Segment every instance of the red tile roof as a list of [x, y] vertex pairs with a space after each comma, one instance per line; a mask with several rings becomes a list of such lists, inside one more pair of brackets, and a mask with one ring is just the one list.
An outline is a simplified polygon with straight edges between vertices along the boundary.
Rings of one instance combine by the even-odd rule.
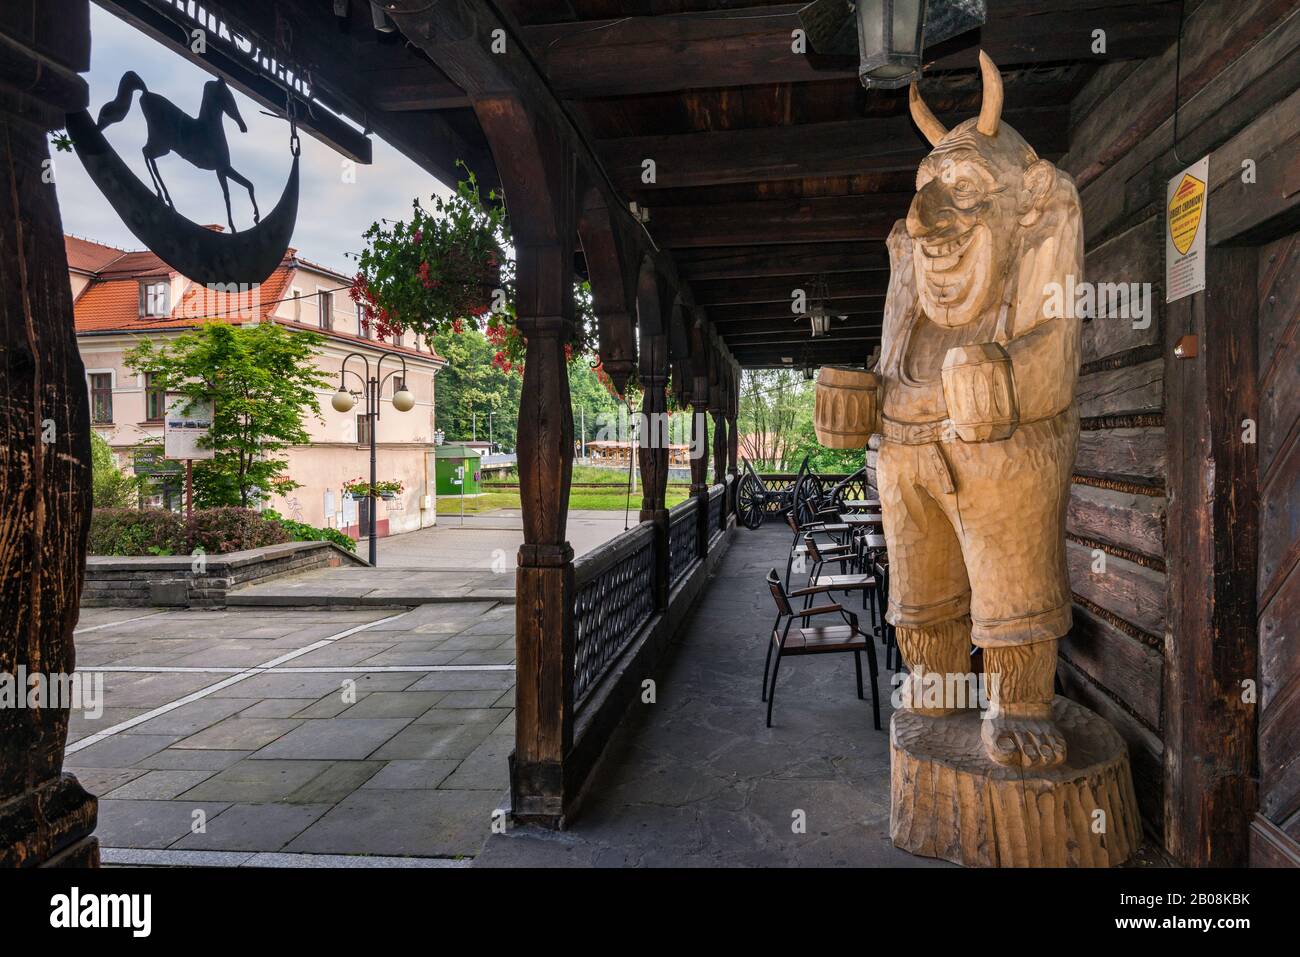
[[120, 249], [77, 237], [64, 235], [69, 267], [77, 271], [98, 273], [114, 261], [125, 255], [125, 251]]
[[[95, 277], [73, 305], [77, 333], [122, 332], [189, 328], [213, 319], [241, 322], [272, 320], [292, 328], [321, 332], [319, 328], [272, 315], [279, 303], [287, 299], [293, 273], [300, 266], [337, 276], [333, 271], [301, 259], [294, 248], [288, 249], [279, 267], [257, 288], [230, 294], [212, 291], [198, 284], [190, 284], [168, 317], [140, 317], [139, 290], [140, 280], [175, 276], [175, 272], [151, 251], [128, 252], [70, 236], [64, 236], [70, 268], [95, 273]], [[377, 341], [338, 330], [324, 333], [333, 338], [364, 345], [370, 345], [439, 360], [437, 354]]]

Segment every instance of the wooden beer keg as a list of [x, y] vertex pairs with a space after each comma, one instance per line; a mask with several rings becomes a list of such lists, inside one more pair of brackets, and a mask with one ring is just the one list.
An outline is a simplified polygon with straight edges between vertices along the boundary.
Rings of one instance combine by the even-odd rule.
[[947, 353], [942, 368], [943, 389], [949, 417], [958, 436], [966, 442], [994, 441], [1009, 438], [1018, 426], [1019, 416], [1011, 358], [1001, 345], [991, 342], [951, 348]]
[[862, 369], [842, 366], [822, 366], [816, 384], [814, 423], [817, 439], [825, 448], [840, 449], [863, 449], [873, 433], [879, 432], [879, 393], [881, 381], [879, 375]]

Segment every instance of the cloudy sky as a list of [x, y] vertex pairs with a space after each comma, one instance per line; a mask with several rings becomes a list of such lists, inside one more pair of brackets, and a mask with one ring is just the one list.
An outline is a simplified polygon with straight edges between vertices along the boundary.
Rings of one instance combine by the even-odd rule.
[[[292, 242], [302, 256], [349, 275], [356, 268], [344, 253], [360, 251], [362, 233], [376, 218], [407, 219], [413, 198], [448, 192], [437, 180], [374, 135], [372, 165], [354, 165], [355, 183], [344, 182], [344, 157], [305, 133], [301, 137], [301, 189], [297, 222]], [[198, 114], [203, 85], [212, 76], [92, 3], [91, 8], [92, 55], [89, 75], [91, 116], [115, 96], [118, 81], [126, 70], [135, 70], [149, 89], [165, 96], [190, 115]], [[290, 168], [287, 122], [262, 114], [259, 104], [233, 90], [249, 133], [243, 135], [229, 117], [224, 121], [233, 167], [253, 182], [262, 214], [268, 213], [278, 200]], [[87, 176], [75, 154], [54, 152], [56, 184], [65, 232], [127, 249], [142, 248]], [[222, 193], [214, 172], [198, 170], [173, 153], [158, 160], [159, 170], [180, 212], [197, 223], [227, 223]], [[108, 140], [146, 185], [151, 183], [140, 151], [147, 136], [137, 96], [126, 119], [105, 130]], [[231, 181], [231, 200], [236, 226], [242, 229], [253, 224], [246, 190]]]

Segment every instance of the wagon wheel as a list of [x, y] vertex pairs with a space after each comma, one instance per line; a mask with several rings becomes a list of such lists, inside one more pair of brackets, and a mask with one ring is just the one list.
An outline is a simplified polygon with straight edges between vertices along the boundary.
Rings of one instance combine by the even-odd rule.
[[755, 530], [763, 524], [765, 507], [764, 497], [757, 481], [753, 476], [746, 474], [741, 480], [737, 490], [737, 506], [740, 520], [745, 527], [751, 530]]
[[820, 480], [816, 476], [809, 474], [801, 481], [798, 491], [798, 497], [799, 507], [796, 519], [800, 525], [806, 525], [815, 520], [817, 510], [823, 506], [823, 491]]

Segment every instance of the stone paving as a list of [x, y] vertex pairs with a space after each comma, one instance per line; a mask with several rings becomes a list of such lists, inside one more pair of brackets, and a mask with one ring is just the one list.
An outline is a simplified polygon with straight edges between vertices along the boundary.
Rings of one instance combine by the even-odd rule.
[[[229, 595], [229, 604], [241, 606], [282, 607], [305, 605], [353, 606], [411, 605], [428, 602], [513, 601], [516, 555], [523, 537], [519, 510], [501, 510], [465, 516], [463, 526], [457, 516], [440, 516], [438, 526], [378, 540], [378, 566], [373, 569], [352, 566], [308, 572], [238, 589]], [[570, 513], [567, 531], [576, 555], [581, 555], [624, 532], [624, 512], [577, 510]], [[358, 544], [358, 554], [367, 555], [367, 541]], [[634, 509], [626, 521], [634, 526], [638, 517]]]
[[[776, 612], [763, 579], [789, 546], [789, 533], [770, 524], [757, 532], [739, 531], [657, 679], [657, 704], [642, 705], [615, 737], [571, 829], [558, 833], [515, 827], [504, 835], [490, 835], [473, 866], [948, 866], [900, 852], [888, 841], [889, 767], [887, 732], [873, 730], [869, 701], [857, 700], [852, 656], [836, 655], [786, 659], [781, 667], [772, 728], [765, 728], [765, 705], [759, 700], [766, 639]], [[882, 727], [888, 728], [890, 683], [878, 644]]]
[[284, 863], [314, 855], [385, 855], [441, 861], [476, 854], [507, 791], [507, 757], [513, 744], [513, 606], [491, 602], [461, 602], [386, 609], [236, 609], [217, 611], [84, 608], [77, 636], [78, 670], [103, 676], [103, 714], [96, 718], [73, 712], [66, 765], [100, 800], [98, 835], [108, 863], [241, 863], [257, 855], [260, 863]]
[[[885, 732], [872, 730], [869, 704], [857, 699], [849, 656], [787, 659], [782, 668], [773, 729], [766, 729], [758, 691], [772, 602], [761, 579], [788, 545], [787, 532], [769, 527], [737, 535], [657, 681], [657, 703], [641, 707], [619, 731], [572, 829], [557, 835], [524, 827], [490, 837], [493, 813], [507, 801], [507, 760], [513, 737], [513, 605], [494, 601], [434, 603], [408, 608], [240, 608], [210, 611], [85, 608], [76, 641], [80, 669], [104, 674], [104, 714], [96, 720], [74, 715], [66, 764], [101, 801], [98, 833], [109, 863], [394, 866], [521, 865], [926, 865], [892, 847], [888, 839], [888, 758]], [[882, 720], [888, 724], [889, 675], [881, 673]]]

